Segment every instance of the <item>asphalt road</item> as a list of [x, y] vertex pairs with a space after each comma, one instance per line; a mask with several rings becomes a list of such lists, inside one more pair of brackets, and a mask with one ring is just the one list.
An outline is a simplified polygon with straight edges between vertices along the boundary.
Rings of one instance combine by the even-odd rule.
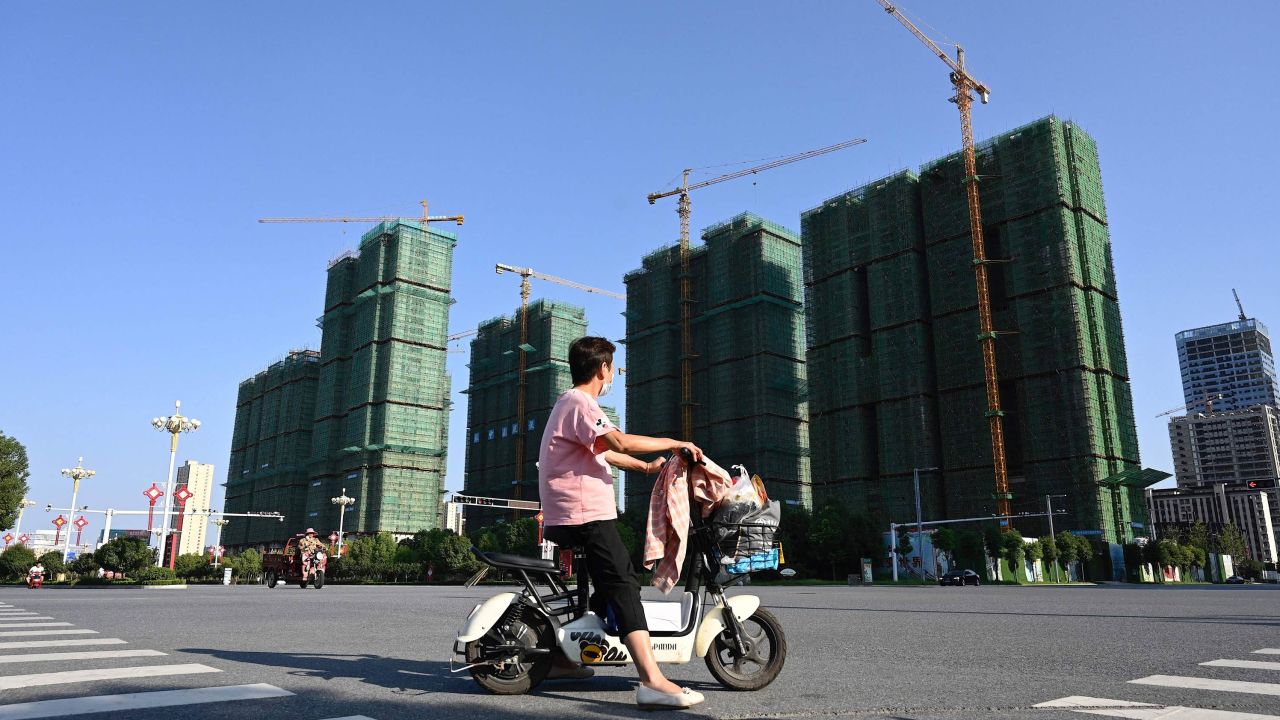
[[[790, 650], [786, 667], [774, 685], [753, 694], [723, 691], [701, 662], [666, 668], [673, 679], [707, 693], [707, 703], [686, 716], [724, 718], [1081, 718], [1087, 715], [1036, 705], [1078, 695], [1103, 708], [1138, 702], [1280, 717], [1280, 588], [1273, 586], [983, 588], [798, 587], [751, 588], [785, 625]], [[255, 586], [157, 590], [0, 588], [0, 639], [0, 720], [59, 716], [131, 700], [103, 696], [184, 690], [171, 698], [220, 701], [151, 709], [129, 709], [80, 717], [125, 720], [260, 718], [311, 720], [362, 716], [376, 720], [435, 718], [652, 717], [633, 708], [634, 671], [603, 669], [593, 680], [546, 682], [531, 695], [517, 698], [486, 695], [465, 673], [449, 674], [452, 634], [473, 605], [497, 588], [331, 586], [319, 591]], [[1101, 710], [1122, 717], [1166, 717], [1154, 709]], [[1255, 718], [1255, 715], [1181, 714], [1186, 720]], [[1244, 667], [1201, 665], [1216, 660], [1247, 661]], [[59, 645], [17, 646], [31, 642], [70, 641]], [[257, 693], [253, 698], [233, 699], [227, 693]]]

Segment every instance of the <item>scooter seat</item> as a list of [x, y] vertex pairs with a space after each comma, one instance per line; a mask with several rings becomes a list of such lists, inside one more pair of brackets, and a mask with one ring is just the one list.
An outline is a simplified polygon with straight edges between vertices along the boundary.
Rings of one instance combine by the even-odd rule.
[[494, 552], [479, 552], [480, 557], [493, 566], [505, 569], [530, 570], [542, 572], [559, 570], [559, 565], [556, 561]]

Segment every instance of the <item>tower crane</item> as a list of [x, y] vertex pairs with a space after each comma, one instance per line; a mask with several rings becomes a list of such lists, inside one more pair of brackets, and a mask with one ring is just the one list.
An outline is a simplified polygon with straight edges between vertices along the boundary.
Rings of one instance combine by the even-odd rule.
[[456, 222], [460, 227], [464, 222], [464, 215], [442, 216], [428, 216], [428, 201], [424, 199], [419, 203], [422, 207], [422, 215], [418, 217], [385, 216], [363, 217], [294, 217], [260, 218], [258, 223], [361, 223], [402, 222], [406, 221], [423, 223], [425, 225], [431, 222]]
[[1248, 319], [1243, 308], [1242, 303], [1236, 290], [1233, 287], [1232, 291], [1238, 308], [1240, 321], [1245, 321]]
[[1206, 411], [1211, 413], [1215, 401], [1223, 398], [1223, 394], [1218, 394], [1212, 397], [1207, 394], [1204, 399], [1190, 403], [1165, 411], [1155, 416], [1157, 418], [1168, 416], [1178, 412], [1189, 411], [1193, 408], [1200, 406], [1205, 406]]
[[677, 212], [680, 220], [679, 250], [681, 267], [680, 279], [681, 347], [681, 386], [682, 440], [692, 441], [692, 399], [691, 378], [692, 368], [691, 307], [692, 302], [689, 278], [691, 201], [689, 195], [691, 191], [758, 173], [846, 148], [865, 143], [866, 139], [858, 138], [784, 157], [759, 165], [691, 184], [688, 177], [694, 170], [686, 167], [682, 172], [681, 186], [673, 190], [651, 193], [646, 198], [652, 206], [656, 201], [667, 197], [678, 196]]
[[590, 286], [574, 281], [536, 271], [531, 268], [497, 263], [494, 271], [500, 275], [508, 272], [521, 276], [520, 294], [521, 298], [520, 317], [520, 340], [516, 350], [517, 354], [518, 376], [515, 444], [516, 448], [515, 466], [516, 480], [514, 498], [519, 501], [522, 494], [526, 398], [526, 353], [530, 349], [527, 343], [528, 335], [528, 303], [531, 292], [531, 277], [587, 292], [625, 301], [625, 295], [616, 292]]
[[[889, 0], [876, 0], [879, 4], [948, 66], [955, 95], [949, 100], [956, 104], [960, 114], [965, 187], [968, 205], [980, 326], [978, 338], [982, 349], [989, 424], [992, 444], [995, 494], [999, 516], [1010, 516], [1012, 496], [1009, 491], [1003, 428], [1003, 414], [1000, 401], [995, 342], [997, 334], [993, 326], [988, 280], [987, 265], [996, 261], [987, 259], [985, 250], [972, 126], [972, 90], [977, 92], [983, 104], [989, 103], [990, 88], [969, 74], [965, 66], [964, 49], [957, 45], [955, 61], [896, 8]], [[1010, 529], [1012, 525], [1006, 520], [1001, 522], [1002, 529]]]

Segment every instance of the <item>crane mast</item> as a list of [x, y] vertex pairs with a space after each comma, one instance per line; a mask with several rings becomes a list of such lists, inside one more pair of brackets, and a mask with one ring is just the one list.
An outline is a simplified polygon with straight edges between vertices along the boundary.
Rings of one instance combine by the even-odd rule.
[[691, 326], [692, 303], [690, 277], [690, 249], [691, 191], [754, 174], [864, 143], [865, 139], [857, 138], [791, 155], [756, 166], [726, 174], [690, 185], [688, 178], [693, 169], [683, 169], [680, 187], [672, 190], [652, 193], [646, 197], [650, 205], [655, 204], [657, 200], [678, 195], [677, 212], [680, 224], [679, 246], [680, 268], [680, 320], [681, 342], [681, 438], [687, 442], [692, 442], [692, 384], [691, 380], [693, 356]]
[[[965, 51], [957, 45], [955, 61], [907, 18], [888, 0], [876, 0], [880, 5], [923, 43], [951, 69], [950, 80], [956, 92], [952, 99], [960, 112], [965, 191], [968, 207], [979, 315], [979, 339], [984, 363], [984, 378], [988, 408], [987, 412], [992, 446], [994, 483], [998, 515], [1008, 517], [1011, 513], [1011, 495], [1009, 491], [1003, 425], [1004, 412], [1001, 408], [996, 352], [997, 333], [993, 326], [987, 266], [994, 261], [987, 259], [984, 240], [972, 124], [973, 91], [977, 91], [984, 105], [989, 99], [990, 89], [970, 75], [965, 66]], [[1003, 529], [1011, 528], [1008, 519], [1000, 521]]]
[[522, 496], [524, 453], [524, 445], [527, 385], [526, 373], [527, 361], [525, 349], [528, 337], [528, 303], [531, 293], [530, 279], [534, 278], [562, 285], [590, 293], [599, 294], [617, 299], [626, 299], [622, 294], [594, 287], [548, 274], [538, 272], [530, 268], [497, 263], [494, 270], [498, 274], [510, 272], [521, 276], [520, 298], [521, 296], [519, 345], [516, 349], [517, 355], [517, 388], [515, 473], [516, 479], [514, 497], [517, 502]]

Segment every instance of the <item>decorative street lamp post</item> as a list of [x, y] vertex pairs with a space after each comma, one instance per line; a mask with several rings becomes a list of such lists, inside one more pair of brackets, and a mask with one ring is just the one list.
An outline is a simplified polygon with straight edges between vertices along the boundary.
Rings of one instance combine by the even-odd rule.
[[163, 567], [164, 540], [168, 538], [170, 527], [170, 518], [173, 497], [172, 488], [174, 477], [174, 467], [179, 435], [184, 432], [189, 433], [199, 429], [201, 424], [199, 420], [185, 417], [180, 413], [180, 401], [176, 401], [175, 406], [175, 414], [171, 416], [153, 418], [152, 425], [156, 430], [169, 433], [171, 437], [169, 469], [166, 478], [166, 496], [164, 513], [162, 519], [161, 540], [159, 544], [160, 551], [157, 555], [156, 567]]
[[223, 554], [224, 549], [221, 543], [221, 536], [223, 532], [223, 528], [231, 521], [223, 516], [211, 521], [218, 529], [215, 542], [214, 568], [218, 567], [221, 558]]
[[[61, 543], [61, 534], [62, 528], [67, 524], [66, 520], [60, 513], [52, 522], [56, 529], [54, 546], [55, 547]], [[68, 533], [69, 538], [70, 533]]]
[[20, 501], [18, 508], [18, 515], [15, 526], [13, 530], [13, 534], [21, 536], [21, 529], [23, 516], [26, 508], [34, 506], [38, 503], [25, 498]]
[[89, 523], [83, 514], [73, 523], [77, 531], [76, 538], [76, 545], [78, 549], [82, 546], [81, 539], [82, 533], [84, 529]]
[[158, 487], [154, 482], [150, 487], [143, 492], [144, 496], [148, 498], [149, 504], [148, 520], [147, 529], [148, 533], [151, 533], [153, 529], [153, 522], [154, 508], [159, 498], [165, 495], [165, 492]]
[[183, 529], [185, 513], [185, 503], [195, 494], [188, 490], [186, 486], [181, 486], [174, 492], [174, 498], [177, 502], [177, 509], [178, 517], [175, 531], [172, 534], [169, 544], [169, 568], [174, 570], [180, 535]]
[[[80, 457], [76, 468], [65, 468], [60, 471], [62, 475], [73, 479], [73, 493], [70, 512], [74, 512], [78, 495], [79, 486], [82, 479], [86, 479], [95, 475], [95, 471], [83, 467], [83, 457]], [[65, 564], [69, 552], [71, 535], [69, 530], [63, 550], [63, 561]], [[59, 525], [57, 530], [61, 531], [61, 525]]]
[[331, 503], [339, 507], [340, 511], [338, 537], [337, 546], [337, 557], [342, 558], [343, 538], [343, 533], [345, 514], [348, 507], [356, 502], [355, 498], [346, 496], [345, 491], [343, 487], [342, 494], [338, 497], [331, 498]]

